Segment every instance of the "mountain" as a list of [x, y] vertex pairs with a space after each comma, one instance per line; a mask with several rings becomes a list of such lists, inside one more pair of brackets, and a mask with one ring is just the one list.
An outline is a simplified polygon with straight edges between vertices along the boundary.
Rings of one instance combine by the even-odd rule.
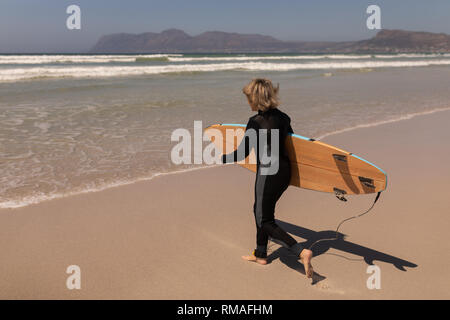
[[354, 50], [370, 52], [435, 52], [433, 53], [442, 52], [450, 52], [450, 35], [442, 33], [419, 32], [415, 32], [399, 30], [381, 30], [374, 38], [367, 40], [359, 41], [350, 46], [349, 50]]
[[442, 33], [417, 32], [398, 30], [381, 30], [371, 39], [359, 41], [339, 42], [308, 42], [282, 41], [270, 36], [255, 34], [244, 34], [215, 31], [208, 31], [196, 36], [191, 36], [179, 29], [169, 29], [158, 33], [149, 32], [140, 34], [133, 34], [121, 33], [102, 36], [90, 51], [92, 53], [212, 53], [216, 52], [225, 53], [280, 52], [312, 53], [316, 52], [355, 53], [371, 52], [376, 53], [423, 52], [450, 52], [450, 36]]

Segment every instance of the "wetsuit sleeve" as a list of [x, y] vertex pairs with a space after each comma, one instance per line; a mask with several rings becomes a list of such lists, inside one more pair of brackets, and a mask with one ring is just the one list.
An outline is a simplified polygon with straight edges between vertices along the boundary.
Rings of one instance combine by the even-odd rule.
[[234, 152], [227, 154], [222, 155], [222, 163], [230, 163], [240, 161], [245, 159], [250, 153], [252, 149], [256, 150], [255, 142], [250, 139], [248, 135], [248, 129], [258, 130], [257, 123], [251, 119], [250, 119], [246, 126], [245, 133], [244, 137], [238, 147]]
[[293, 134], [294, 132], [291, 126], [291, 120], [288, 116], [288, 118], [287, 133], [291, 133]]

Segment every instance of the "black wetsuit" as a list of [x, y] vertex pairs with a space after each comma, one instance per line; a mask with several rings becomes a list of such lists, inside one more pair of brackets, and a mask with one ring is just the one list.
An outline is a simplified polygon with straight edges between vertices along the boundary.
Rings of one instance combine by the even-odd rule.
[[[274, 214], [276, 203], [286, 189], [289, 185], [291, 174], [290, 162], [285, 147], [285, 141], [288, 133], [293, 133], [290, 123], [289, 116], [277, 109], [270, 109], [264, 112], [259, 111], [258, 114], [250, 118], [246, 127], [246, 133], [243, 140], [236, 151], [222, 157], [223, 163], [244, 160], [254, 148], [257, 158], [257, 168], [255, 186], [255, 201], [253, 207], [257, 230], [257, 246], [254, 252], [255, 256], [261, 258], [267, 258], [267, 244], [270, 237], [276, 240], [284, 246], [290, 249], [298, 257], [303, 248], [299, 243], [276, 224]], [[268, 166], [261, 158], [258, 146], [268, 149], [266, 154], [271, 155], [272, 145], [273, 129], [278, 129], [279, 146], [278, 165], [278, 169], [276, 173], [267, 174], [264, 168]], [[257, 138], [256, 141], [248, 136], [249, 129], [255, 130]], [[263, 135], [257, 134], [266, 131], [261, 129], [267, 129], [267, 135]], [[263, 145], [259, 145], [261, 137]]]

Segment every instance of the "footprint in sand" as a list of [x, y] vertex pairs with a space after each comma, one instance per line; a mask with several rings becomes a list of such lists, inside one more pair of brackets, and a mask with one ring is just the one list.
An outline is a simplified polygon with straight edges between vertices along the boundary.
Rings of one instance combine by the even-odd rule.
[[319, 290], [329, 293], [339, 294], [343, 294], [346, 293], [342, 290], [334, 288], [330, 281], [326, 279], [325, 279], [317, 283], [316, 284], [316, 288]]
[[331, 289], [331, 287], [328, 283], [320, 282], [322, 283], [318, 283], [317, 286], [318, 289], [325, 290]]

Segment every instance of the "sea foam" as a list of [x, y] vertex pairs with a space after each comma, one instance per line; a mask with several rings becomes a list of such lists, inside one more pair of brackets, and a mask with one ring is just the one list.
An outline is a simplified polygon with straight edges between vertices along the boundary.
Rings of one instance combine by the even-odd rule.
[[114, 65], [104, 66], [48, 66], [20, 68], [6, 68], [0, 69], [0, 81], [7, 82], [45, 78], [102, 78], [128, 76], [136, 76], [160, 74], [226, 71], [290, 71], [294, 70], [351, 69], [384, 68], [418, 67], [450, 65], [450, 59], [440, 59], [438, 60], [392, 61], [331, 61], [296, 63], [243, 62], [239, 63], [184, 64], [174, 64], [151, 66], [118, 66]]

